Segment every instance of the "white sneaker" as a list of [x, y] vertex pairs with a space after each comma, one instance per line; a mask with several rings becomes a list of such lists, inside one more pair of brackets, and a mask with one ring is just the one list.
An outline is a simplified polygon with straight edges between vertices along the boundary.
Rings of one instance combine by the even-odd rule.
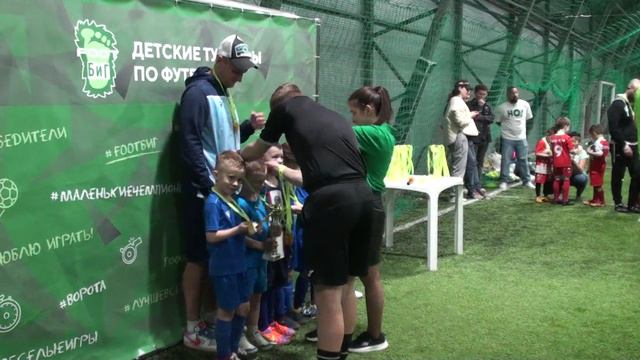
[[205, 322], [202, 322], [196, 326], [193, 332], [184, 331], [183, 336], [183, 342], [185, 346], [194, 349], [209, 352], [216, 352], [216, 344], [215, 335], [213, 331]]
[[499, 186], [499, 189], [503, 191], [507, 190], [508, 186], [506, 182], [501, 182]]
[[535, 185], [531, 182], [530, 181], [525, 184], [524, 185], [526, 188], [531, 189], [535, 189]]
[[363, 293], [357, 290], [353, 291], [355, 292], [355, 295], [356, 299], [359, 299], [363, 297], [364, 296]]
[[260, 349], [265, 350], [269, 349], [273, 347], [273, 344], [263, 337], [261, 333], [257, 330], [253, 332], [246, 331], [246, 338], [249, 342], [255, 346]]
[[243, 356], [245, 355], [257, 353], [258, 349], [252, 344], [250, 343], [244, 333], [241, 336], [239, 344], [238, 355]]

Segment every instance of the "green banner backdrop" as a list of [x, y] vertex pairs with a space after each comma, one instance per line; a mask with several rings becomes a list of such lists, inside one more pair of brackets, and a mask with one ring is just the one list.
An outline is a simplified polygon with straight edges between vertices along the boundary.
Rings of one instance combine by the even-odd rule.
[[178, 234], [176, 196], [180, 192], [174, 117], [185, 79], [198, 65], [213, 65], [217, 45], [227, 34], [238, 33], [249, 45], [261, 69], [250, 71], [232, 91], [242, 117], [252, 110], [267, 111], [269, 95], [283, 81], [296, 81], [309, 95], [316, 92], [316, 23], [311, 20], [289, 18], [200, 4], [169, 1], [73, 1], [48, 0], [30, 1], [0, 1], [0, 360], [59, 358], [96, 359], [129, 359], [179, 341], [183, 324], [183, 306], [179, 280], [184, 263]]

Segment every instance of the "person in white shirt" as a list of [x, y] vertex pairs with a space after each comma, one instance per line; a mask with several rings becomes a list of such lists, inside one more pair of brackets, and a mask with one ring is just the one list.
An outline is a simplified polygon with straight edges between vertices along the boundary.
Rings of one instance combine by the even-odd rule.
[[466, 80], [459, 80], [455, 85], [449, 97], [448, 105], [445, 114], [445, 118], [447, 122], [447, 144], [450, 152], [451, 162], [451, 176], [464, 178], [468, 152], [468, 141], [465, 135], [479, 135], [472, 118], [478, 114], [477, 110], [471, 113], [465, 101], [470, 97], [470, 83]]
[[501, 161], [500, 190], [506, 190], [509, 177], [509, 167], [514, 150], [517, 158], [517, 167], [524, 186], [535, 190], [535, 186], [531, 183], [530, 178], [529, 166], [527, 161], [528, 147], [526, 136], [526, 122], [533, 117], [529, 103], [523, 100], [519, 99], [519, 89], [514, 86], [507, 88], [507, 101], [500, 105], [497, 112], [497, 118], [496, 123], [501, 126], [501, 153], [502, 157]]

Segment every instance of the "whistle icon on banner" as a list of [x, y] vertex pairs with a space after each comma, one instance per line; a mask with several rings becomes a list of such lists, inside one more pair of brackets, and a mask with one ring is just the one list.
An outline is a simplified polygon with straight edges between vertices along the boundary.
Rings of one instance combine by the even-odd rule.
[[123, 263], [129, 265], [135, 262], [137, 255], [137, 248], [142, 242], [141, 237], [133, 238], [133, 237], [129, 239], [129, 243], [125, 246], [120, 249], [121, 254]]

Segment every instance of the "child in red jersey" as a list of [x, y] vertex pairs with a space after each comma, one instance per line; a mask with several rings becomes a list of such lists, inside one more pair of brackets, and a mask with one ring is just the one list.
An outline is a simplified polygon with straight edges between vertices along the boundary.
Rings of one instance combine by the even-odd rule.
[[606, 167], [606, 157], [608, 156], [609, 148], [609, 144], [603, 135], [603, 130], [601, 126], [596, 124], [591, 126], [588, 133], [592, 136], [593, 144], [587, 148], [587, 152], [590, 156], [589, 173], [591, 185], [593, 186], [593, 200], [585, 201], [584, 204], [596, 207], [601, 207], [605, 206], [604, 192], [602, 188]]
[[[571, 153], [575, 151], [573, 141], [567, 133], [570, 127], [570, 123], [568, 117], [561, 117], [557, 119], [555, 127], [556, 133], [550, 137], [550, 143], [553, 155], [553, 172], [554, 180], [553, 184], [554, 200], [556, 204], [570, 205], [569, 199], [570, 179], [572, 171]], [[562, 197], [560, 196], [562, 190]]]
[[535, 185], [536, 196], [535, 203], [541, 203], [549, 201], [545, 195], [544, 197], [542, 193], [545, 183], [547, 182], [552, 171], [552, 153], [549, 141], [549, 136], [553, 134], [553, 132], [550, 128], [546, 133], [545, 137], [541, 138], [536, 145], [535, 150], [536, 161], [535, 166]]

